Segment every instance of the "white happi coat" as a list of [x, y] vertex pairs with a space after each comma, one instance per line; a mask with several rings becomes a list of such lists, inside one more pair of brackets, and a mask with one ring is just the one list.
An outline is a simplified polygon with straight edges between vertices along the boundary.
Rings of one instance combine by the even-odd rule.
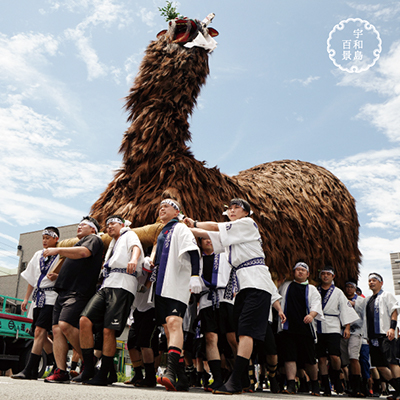
[[[399, 314], [400, 306], [394, 295], [388, 292], [382, 290], [375, 300], [375, 305], [379, 307], [379, 332], [375, 332], [381, 334], [386, 334], [390, 327], [391, 316], [393, 312], [397, 310]], [[368, 302], [371, 296], [368, 296], [365, 301], [365, 307], [367, 307]], [[397, 337], [397, 330], [395, 330], [396, 334]]]
[[121, 288], [135, 295], [137, 290], [138, 281], [136, 276], [122, 272], [111, 272], [114, 270], [119, 269], [126, 270], [128, 264], [132, 255], [133, 247], [136, 246], [141, 250], [136, 269], [136, 275], [141, 275], [144, 259], [143, 249], [140, 241], [136, 233], [131, 230], [127, 227], [123, 227], [120, 232], [121, 235], [118, 240], [112, 239], [107, 251], [105, 258], [105, 262], [109, 261], [109, 266], [111, 269], [109, 276], [104, 279], [101, 289], [104, 288]]
[[358, 315], [359, 319], [352, 323], [351, 324], [350, 329], [350, 333], [356, 335], [363, 335], [364, 331], [365, 307], [365, 298], [361, 297], [362, 296], [355, 295], [356, 297], [353, 301], [355, 302], [354, 309]]
[[275, 288], [275, 290], [271, 295], [271, 299], [269, 315], [268, 321], [272, 323], [273, 321], [273, 313], [272, 311], [273, 305], [277, 300], [281, 300], [282, 298], [282, 297], [279, 292], [277, 288]]
[[358, 320], [359, 317], [350, 303], [340, 288], [334, 287], [332, 293], [323, 310], [325, 320], [318, 323], [315, 320], [314, 323], [317, 333], [329, 334], [330, 333], [337, 333], [341, 334], [342, 330], [342, 326], [349, 324]]
[[[34, 255], [28, 264], [27, 268], [20, 274], [34, 289], [38, 287], [37, 286], [38, 280], [41, 274], [40, 267], [40, 259], [44, 250], [38, 250]], [[58, 293], [53, 290], [45, 290], [45, 305], [54, 305], [58, 295]], [[52, 281], [45, 276], [42, 280], [39, 287], [43, 289], [47, 288], [54, 287], [55, 281]], [[59, 259], [59, 255], [57, 255], [53, 262], [51, 268], [50, 266], [49, 272], [52, 267], [56, 265]], [[36, 307], [35, 301], [32, 301], [32, 308]]]
[[263, 251], [261, 237], [257, 225], [251, 217], [245, 217], [234, 221], [218, 223], [218, 232], [209, 231], [208, 233], [213, 245], [215, 254], [225, 252], [225, 255], [230, 265], [236, 267], [246, 263], [251, 264], [243, 268], [239, 268], [236, 272], [238, 281], [239, 291], [246, 288], [253, 288], [263, 290], [272, 294], [276, 288], [268, 268], [265, 264], [264, 260], [265, 256]]
[[[224, 292], [230, 276], [231, 267], [226, 258], [223, 252], [219, 254], [219, 263], [217, 279], [217, 287], [219, 299], [219, 302], [226, 302], [234, 305], [234, 299], [231, 300], [224, 298]], [[202, 295], [199, 302], [199, 311], [204, 308], [211, 307], [212, 305], [212, 300], [208, 300], [208, 295], [209, 289], [202, 279]], [[202, 277], [203, 271], [203, 259], [201, 256], [200, 263], [200, 277]], [[214, 255], [217, 256], [217, 254]]]
[[[189, 286], [192, 269], [191, 260], [189, 251], [197, 251], [200, 257], [200, 251], [197, 245], [196, 240], [188, 227], [182, 223], [177, 223], [174, 227], [174, 229], [169, 246], [169, 252], [163, 281], [160, 283], [162, 287], [161, 288], [160, 296], [177, 300], [185, 304], [188, 304], [190, 296], [190, 288]], [[156, 290], [157, 285], [160, 280], [160, 270], [157, 277], [157, 281], [153, 283], [152, 290]]]
[[[308, 299], [306, 299], [308, 304], [308, 308], [307, 313], [309, 313], [313, 311], [317, 313], [316, 317], [313, 320], [324, 321], [325, 319], [322, 309], [321, 301], [321, 297], [318, 291], [315, 286], [308, 284]], [[285, 281], [279, 288], [279, 293], [282, 297], [281, 306], [285, 313], [286, 297], [287, 293], [290, 285], [293, 281]], [[278, 332], [282, 331], [283, 327], [280, 322], [278, 325]]]
[[[154, 308], [154, 302], [152, 301], [149, 302], [148, 299], [149, 295], [148, 291], [147, 291], [143, 293], [139, 292], [136, 293], [134, 302], [132, 306], [133, 310], [137, 309], [139, 312], [143, 312], [147, 311], [152, 308]], [[145, 284], [147, 280], [148, 274], [149, 273], [143, 270], [142, 269], [142, 273], [137, 276], [138, 286], [138, 287]]]

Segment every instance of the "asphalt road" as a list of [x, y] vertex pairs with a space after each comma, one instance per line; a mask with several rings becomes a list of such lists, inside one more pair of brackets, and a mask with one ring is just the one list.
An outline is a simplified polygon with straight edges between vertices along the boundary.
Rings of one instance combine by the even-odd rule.
[[[150, 389], [145, 389], [137, 388], [119, 383], [105, 387], [96, 387], [77, 384], [58, 384], [44, 383], [43, 380], [31, 381], [14, 380], [8, 377], [0, 377], [0, 400], [35, 400], [39, 399], [48, 400], [96, 400], [100, 399], [115, 400], [162, 400], [166, 399], [170, 400], [177, 399], [185, 400], [213, 398], [213, 400], [226, 398], [231, 396], [214, 395], [198, 388], [194, 388], [187, 392], [167, 392], [164, 387], [160, 386]], [[259, 398], [282, 399], [293, 400], [306, 399], [315, 400], [314, 396], [302, 394], [292, 395], [273, 394], [268, 391], [249, 393], [239, 395], [235, 395], [235, 399], [242, 400]]]

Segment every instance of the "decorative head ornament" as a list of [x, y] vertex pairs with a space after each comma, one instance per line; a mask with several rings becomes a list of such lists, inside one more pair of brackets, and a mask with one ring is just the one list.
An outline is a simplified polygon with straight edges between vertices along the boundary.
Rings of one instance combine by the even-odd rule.
[[208, 26], [216, 15], [211, 13], [202, 21], [190, 19], [178, 14], [175, 10], [168, 6], [160, 10], [169, 22], [169, 30], [163, 30], [157, 34], [157, 39], [168, 33], [172, 43], [180, 44], [187, 48], [198, 47], [204, 48], [206, 51], [211, 52], [216, 48], [217, 43], [213, 38], [220, 34], [216, 30]]

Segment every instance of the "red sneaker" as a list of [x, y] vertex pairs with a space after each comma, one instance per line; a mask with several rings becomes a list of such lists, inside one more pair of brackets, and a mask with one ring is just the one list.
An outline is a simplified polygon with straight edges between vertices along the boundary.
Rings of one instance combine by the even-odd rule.
[[44, 382], [53, 383], [70, 383], [70, 377], [67, 371], [62, 370], [58, 368], [56, 368], [53, 374], [48, 377], [44, 380]]

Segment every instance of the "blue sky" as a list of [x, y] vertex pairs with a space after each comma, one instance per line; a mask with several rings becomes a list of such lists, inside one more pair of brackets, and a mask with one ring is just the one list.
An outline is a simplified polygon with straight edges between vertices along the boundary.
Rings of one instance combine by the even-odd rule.
[[[283, 159], [297, 159], [323, 165], [339, 177], [356, 199], [360, 223], [360, 248], [363, 254], [360, 285], [367, 292], [367, 273], [373, 270], [383, 273], [387, 290], [393, 290], [389, 252], [400, 252], [399, 203], [400, 185], [399, 163], [400, 155], [400, 6], [397, 1], [342, 1], [304, 0], [270, 1], [204, 0], [200, 2], [181, 0], [177, 9], [188, 17], [202, 19], [211, 12], [217, 14], [211, 26], [219, 31], [218, 46], [210, 58], [210, 74], [191, 120], [192, 149], [197, 159], [206, 161], [209, 167], [218, 166], [222, 172], [233, 175], [240, 171], [265, 162]], [[127, 127], [123, 104], [147, 45], [166, 24], [158, 11], [166, 1], [102, 0], [21, 0], [0, 3], [0, 155], [0, 267], [17, 267], [16, 247], [20, 233], [38, 230], [49, 224], [60, 225], [75, 223], [86, 214], [112, 177], [121, 160], [118, 150], [122, 136]], [[335, 67], [327, 54], [327, 39], [334, 26], [347, 18], [360, 18], [374, 25], [383, 42], [379, 61], [366, 72], [350, 74]]]

